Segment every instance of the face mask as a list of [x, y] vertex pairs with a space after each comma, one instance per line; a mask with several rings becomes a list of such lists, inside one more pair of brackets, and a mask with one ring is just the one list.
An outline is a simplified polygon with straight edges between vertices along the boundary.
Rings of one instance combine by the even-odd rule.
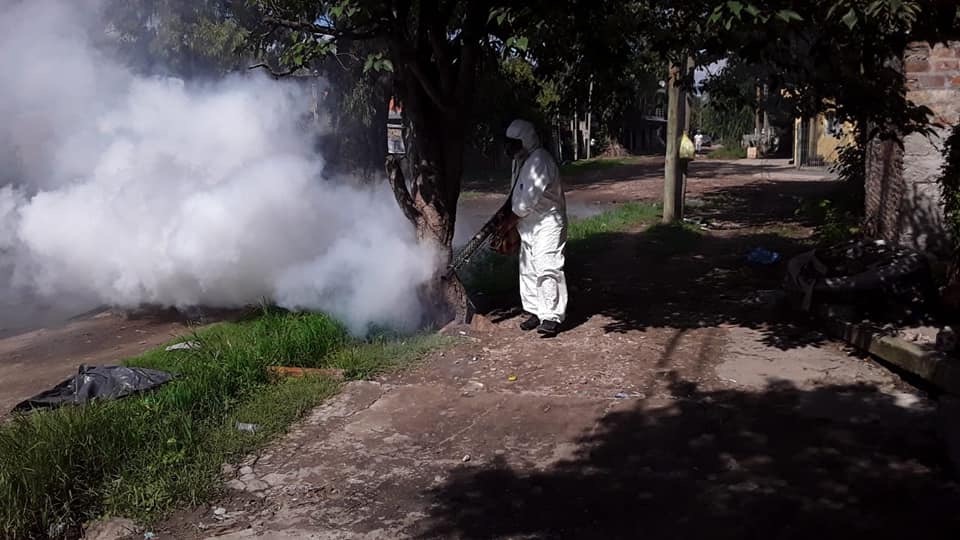
[[521, 141], [514, 139], [507, 139], [505, 150], [508, 158], [513, 159], [517, 157], [524, 149]]

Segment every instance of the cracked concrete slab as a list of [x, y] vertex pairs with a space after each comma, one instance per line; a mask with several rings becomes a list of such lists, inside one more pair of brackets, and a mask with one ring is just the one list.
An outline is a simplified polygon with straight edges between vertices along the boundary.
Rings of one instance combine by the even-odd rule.
[[856, 382], [874, 384], [892, 389], [897, 377], [868, 359], [861, 360], [844, 353], [835, 346], [811, 345], [787, 350], [783, 350], [764, 343], [760, 330], [740, 327], [727, 328], [727, 346], [724, 351], [723, 360], [716, 368], [716, 374], [721, 378], [743, 388], [762, 389], [775, 382], [788, 382], [798, 387], [807, 388], [819, 383], [829, 383], [836, 380], [845, 383]]
[[[433, 529], [448, 497], [469, 497], [474, 488], [455, 488], [463, 478], [484, 478], [506, 470], [523, 478], [552, 477], [572, 470], [585, 477], [604, 476], [609, 433], [621, 418], [635, 418], [637, 438], [621, 451], [625, 476], [648, 478], [637, 483], [688, 482], [691, 475], [705, 475], [703, 494], [724, 509], [730, 494], [784, 493], [775, 481], [744, 474], [782, 466], [779, 445], [797, 435], [775, 432], [785, 422], [818, 426], [805, 428], [817, 441], [798, 445], [787, 454], [819, 464], [845, 452], [858, 455], [877, 443], [861, 439], [882, 423], [911, 447], [924, 448], [932, 412], [929, 401], [912, 391], [904, 391], [894, 375], [831, 344], [782, 349], [770, 343], [759, 330], [727, 325], [723, 327], [670, 332], [635, 332], [620, 336], [597, 335], [593, 329], [579, 329], [571, 337], [585, 356], [591, 347], [600, 355], [588, 362], [570, 353], [567, 343], [526, 340], [524, 335], [501, 329], [495, 337], [465, 341], [451, 350], [435, 354], [416, 369], [374, 381], [348, 383], [340, 394], [309, 414], [290, 433], [257, 455], [228, 470], [231, 494], [219, 502], [234, 518], [207, 532], [196, 528], [197, 517], [182, 518], [172, 537], [237, 539], [258, 537], [345, 539], [491, 537], [438, 533]], [[699, 473], [687, 460], [702, 460], [701, 455], [717, 456], [722, 474]], [[645, 505], [663, 496], [663, 487], [631, 491], [629, 497]], [[679, 421], [687, 435], [642, 434]], [[926, 475], [930, 471], [899, 457], [890, 463]], [[488, 492], [474, 503], [482, 507], [499, 496]], [[744, 455], [741, 445], [769, 449]], [[859, 457], [853, 466], [858, 470], [871, 459]], [[528, 538], [520, 534], [495, 537]]]
[[[310, 530], [303, 538], [396, 538], [426, 511], [424, 492], [447, 481], [452, 471], [484, 467], [496, 462], [526, 468], [545, 469], [570, 456], [577, 446], [572, 442], [611, 406], [612, 400], [567, 398], [484, 391], [464, 395], [463, 388], [449, 385], [386, 385], [374, 382], [356, 382], [346, 385], [343, 392], [312, 413], [286, 437], [246, 466], [252, 472], [228, 484], [231, 488], [252, 493], [261, 500], [260, 510], [235, 526], [244, 529], [209, 538], [245, 538], [267, 529], [297, 535]], [[345, 537], [345, 529], [357, 534]]]

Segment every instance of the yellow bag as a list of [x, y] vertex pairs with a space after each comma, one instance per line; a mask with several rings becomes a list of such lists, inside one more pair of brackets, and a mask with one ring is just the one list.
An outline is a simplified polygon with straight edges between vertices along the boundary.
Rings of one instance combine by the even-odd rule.
[[681, 138], [680, 142], [679, 155], [680, 159], [694, 160], [696, 153], [695, 145], [688, 136], [686, 132], [684, 132]]

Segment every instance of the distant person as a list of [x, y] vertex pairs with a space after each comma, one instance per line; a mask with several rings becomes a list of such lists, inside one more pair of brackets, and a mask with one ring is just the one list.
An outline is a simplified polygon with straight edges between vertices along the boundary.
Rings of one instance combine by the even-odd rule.
[[506, 132], [508, 153], [514, 162], [514, 183], [511, 194], [512, 213], [501, 226], [500, 236], [505, 236], [511, 227], [516, 227], [521, 241], [519, 257], [519, 284], [522, 307], [530, 316], [519, 325], [523, 331], [537, 330], [544, 338], [557, 335], [565, 318], [568, 295], [564, 272], [567, 219], [564, 192], [561, 183], [558, 166], [553, 156], [543, 147], [533, 125], [529, 122], [518, 119], [511, 123]]
[[695, 150], [697, 153], [701, 153], [703, 148], [704, 137], [702, 133], [698, 131], [695, 135], [694, 138]]

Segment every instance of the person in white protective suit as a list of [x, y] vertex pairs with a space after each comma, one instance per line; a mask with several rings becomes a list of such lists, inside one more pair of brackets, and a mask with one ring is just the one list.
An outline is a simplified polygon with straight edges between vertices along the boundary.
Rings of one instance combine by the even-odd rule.
[[534, 126], [525, 120], [514, 120], [506, 131], [508, 152], [514, 161], [513, 185], [511, 194], [512, 214], [501, 226], [502, 235], [515, 226], [520, 236], [519, 271], [519, 289], [523, 308], [529, 316], [519, 326], [527, 332], [536, 328], [544, 337], [556, 336], [565, 318], [568, 296], [564, 270], [567, 224], [565, 197], [560, 179], [558, 166], [552, 155], [542, 147]]

